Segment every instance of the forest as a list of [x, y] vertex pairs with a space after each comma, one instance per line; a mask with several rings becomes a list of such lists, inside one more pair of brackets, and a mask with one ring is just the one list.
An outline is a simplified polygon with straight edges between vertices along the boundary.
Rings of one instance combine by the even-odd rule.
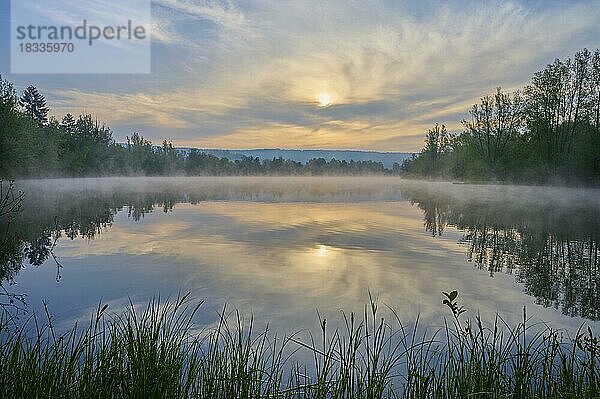
[[469, 117], [462, 121], [463, 132], [450, 133], [444, 124], [438, 123], [427, 132], [424, 147], [420, 153], [402, 165], [402, 172], [408, 175], [441, 179], [458, 179], [464, 181], [501, 181], [521, 183], [552, 184], [586, 184], [597, 185], [600, 181], [600, 49], [593, 52], [583, 49], [570, 58], [563, 60], [558, 59], [533, 75], [531, 82], [522, 89], [514, 92], [507, 92], [498, 87], [493, 94], [484, 96], [469, 111]]

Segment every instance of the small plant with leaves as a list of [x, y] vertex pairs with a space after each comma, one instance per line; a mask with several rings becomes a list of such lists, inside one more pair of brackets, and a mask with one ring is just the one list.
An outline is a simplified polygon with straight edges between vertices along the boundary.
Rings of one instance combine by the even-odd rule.
[[443, 291], [442, 293], [445, 297], [441, 303], [445, 305], [450, 308], [455, 318], [458, 319], [462, 313], [463, 313], [467, 310], [463, 306], [459, 306], [456, 300], [458, 296], [458, 290], [454, 290], [449, 293]]

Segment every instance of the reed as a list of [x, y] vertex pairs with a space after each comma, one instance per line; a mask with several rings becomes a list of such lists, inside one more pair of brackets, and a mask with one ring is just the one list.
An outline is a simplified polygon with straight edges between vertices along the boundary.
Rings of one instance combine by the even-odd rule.
[[[462, 309], [456, 303], [457, 293], [449, 293], [444, 302], [452, 311], [452, 316], [441, 330], [429, 331], [419, 328], [418, 318], [411, 329], [406, 329], [393, 309], [382, 310], [372, 297], [361, 315], [341, 313], [340, 328], [331, 330], [319, 315], [320, 331], [304, 340], [295, 335], [280, 337], [266, 329], [256, 332], [253, 319], [223, 308], [218, 323], [213, 327], [197, 331], [193, 320], [202, 304], [194, 304], [188, 293], [168, 302], [153, 298], [142, 310], [130, 303], [126, 311], [117, 314], [108, 312], [106, 305], [98, 307], [85, 327], [75, 326], [66, 333], [56, 334], [47, 311], [43, 323], [34, 315], [19, 328], [4, 323], [0, 338], [0, 397], [9, 398], [391, 398], [600, 398], [599, 342], [590, 328], [582, 329], [573, 337], [544, 325], [529, 325], [524, 311], [522, 323], [511, 327], [499, 316], [486, 325], [480, 318], [461, 320]], [[310, 355], [312, 361], [301, 363], [297, 359], [300, 352]]]

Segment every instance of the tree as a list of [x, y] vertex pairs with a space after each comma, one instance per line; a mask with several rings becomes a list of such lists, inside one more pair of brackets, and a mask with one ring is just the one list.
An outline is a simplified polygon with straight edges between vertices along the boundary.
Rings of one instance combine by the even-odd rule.
[[17, 103], [17, 97], [16, 92], [12, 84], [6, 80], [5, 81], [0, 74], [0, 106], [1, 106], [10, 110], [13, 110]]
[[38, 123], [42, 125], [46, 124], [48, 120], [48, 108], [46, 105], [46, 101], [43, 95], [41, 95], [37, 89], [33, 86], [28, 86], [23, 93], [23, 94], [19, 100], [19, 105], [24, 108], [25, 113]]
[[574, 159], [573, 148], [576, 136], [586, 129], [585, 125], [595, 124], [595, 115], [593, 103], [594, 84], [593, 80], [594, 70], [592, 54], [586, 48], [575, 54], [574, 60], [568, 59], [564, 61], [556, 60], [542, 71], [535, 73], [531, 83], [526, 89], [528, 126], [532, 140], [536, 143], [543, 155], [548, 167], [554, 172], [567, 166], [568, 162]]
[[158, 154], [160, 159], [160, 170], [161, 174], [166, 175], [173, 175], [177, 173], [177, 169], [179, 157], [177, 151], [173, 148], [172, 143], [168, 142], [164, 140], [161, 148]]
[[127, 156], [126, 163], [130, 173], [139, 174], [145, 174], [151, 172], [155, 163], [154, 159], [154, 155], [151, 142], [147, 140], [139, 132], [134, 132], [131, 137], [127, 136], [127, 143], [126, 150]]
[[63, 118], [60, 124], [60, 128], [66, 133], [69, 135], [73, 135], [75, 133], [76, 129], [76, 122], [72, 114], [68, 113], [63, 117]]
[[446, 129], [445, 125], [439, 125], [437, 122], [433, 129], [429, 129], [425, 141], [425, 146], [422, 153], [430, 160], [430, 172], [437, 173], [440, 167], [440, 160], [444, 154], [448, 151], [449, 142], [450, 142], [448, 133]]
[[592, 114], [596, 131], [600, 136], [600, 49], [597, 49], [594, 54], [591, 64], [592, 90], [591, 89], [592, 105]]
[[127, 145], [128, 147], [135, 146], [151, 146], [151, 145], [150, 141], [146, 140], [140, 133], [136, 132], [134, 132], [131, 137], [127, 136]]
[[103, 124], [100, 124], [96, 118], [95, 120], [91, 114], [81, 114], [79, 117], [75, 125], [75, 135], [81, 139], [90, 140], [99, 144], [108, 145], [112, 143], [112, 132], [110, 128]]
[[466, 129], [471, 136], [478, 153], [493, 171], [498, 162], [505, 156], [510, 143], [515, 139], [522, 130], [524, 118], [524, 103], [519, 91], [512, 94], [506, 93], [498, 87], [495, 94], [482, 97], [480, 103], [473, 105], [470, 111], [471, 119], [462, 121]]

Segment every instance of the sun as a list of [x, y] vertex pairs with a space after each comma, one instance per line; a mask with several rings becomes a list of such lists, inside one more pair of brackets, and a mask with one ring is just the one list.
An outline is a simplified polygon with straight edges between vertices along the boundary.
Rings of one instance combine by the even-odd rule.
[[320, 93], [318, 97], [319, 106], [324, 107], [326, 107], [330, 105], [332, 101], [331, 97], [329, 94], [325, 93]]
[[321, 257], [324, 257], [328, 255], [329, 249], [326, 245], [318, 245], [317, 248], [317, 255]]

